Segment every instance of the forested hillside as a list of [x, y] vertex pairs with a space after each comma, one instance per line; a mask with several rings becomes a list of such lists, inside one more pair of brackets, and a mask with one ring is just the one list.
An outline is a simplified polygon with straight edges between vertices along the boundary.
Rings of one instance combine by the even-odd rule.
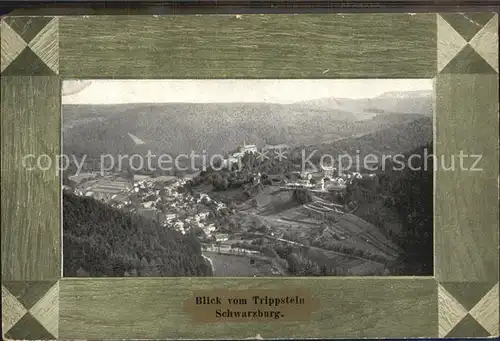
[[[362, 203], [356, 213], [360, 217], [381, 228], [404, 251], [401, 256], [391, 267], [391, 274], [396, 275], [413, 275], [428, 276], [433, 274], [433, 169], [434, 165], [431, 155], [433, 151], [432, 141], [424, 145], [404, 154], [404, 169], [401, 163], [394, 164], [390, 160], [386, 166], [386, 172], [380, 174], [380, 187], [376, 192], [381, 195], [376, 200], [369, 203]], [[408, 165], [410, 155], [415, 155], [411, 161], [412, 169]], [[361, 184], [366, 189], [368, 184]], [[428, 155], [427, 163], [423, 162]]]
[[107, 276], [208, 276], [212, 275], [210, 266], [201, 255], [201, 246], [194, 236], [184, 235], [176, 231], [164, 228], [155, 222], [138, 215], [124, 213], [91, 198], [79, 197], [69, 193], [63, 193], [63, 220], [64, 276], [88, 276], [92, 277]]
[[346, 112], [338, 111], [334, 112], [325, 110], [295, 111], [283, 105], [259, 103], [236, 103], [226, 104], [169, 103], [163, 104], [100, 106], [64, 106], [64, 148], [66, 153], [72, 153], [92, 155], [113, 154], [126, 154], [130, 152], [127, 142], [129, 132], [146, 142], [154, 153], [188, 154], [192, 151], [199, 153], [204, 149], [209, 154], [226, 152], [235, 148], [244, 141], [260, 145], [286, 143], [290, 144], [294, 141], [320, 140], [328, 134], [328, 140], [339, 137], [330, 126], [336, 126], [340, 122], [357, 120], [354, 115]]
[[355, 114], [342, 109], [309, 108], [300, 106], [257, 103], [213, 103], [203, 104], [181, 103], [166, 103], [168, 104], [102, 105], [64, 105], [63, 113], [64, 153], [69, 154], [85, 155], [121, 154], [129, 155], [137, 152], [128, 134], [132, 134], [145, 142], [144, 148], [155, 153], [169, 153], [173, 155], [195, 151], [200, 154], [204, 149], [209, 154], [229, 152], [244, 142], [262, 146], [266, 144], [286, 144], [293, 146], [312, 144], [330, 143], [341, 138], [353, 138], [396, 125], [409, 123], [427, 115], [427, 111], [413, 114], [401, 114], [382, 113], [369, 119], [358, 120]]
[[408, 167], [401, 171], [394, 171], [389, 174], [390, 178], [387, 189], [393, 200], [388, 206], [394, 210], [402, 222], [402, 232], [399, 242], [405, 252], [403, 261], [404, 267], [401, 271], [403, 275], [433, 275], [433, 169], [434, 165], [430, 156], [424, 164], [425, 155], [431, 155], [433, 151], [432, 141], [426, 145], [415, 149], [406, 155], [406, 161], [410, 155], [417, 155], [421, 156], [412, 160], [413, 170]]
[[314, 154], [310, 159], [312, 163], [317, 163], [322, 155], [330, 155], [335, 158], [341, 155], [348, 156], [354, 161], [356, 156], [359, 154], [361, 160], [369, 154], [381, 161], [384, 156], [391, 157], [408, 152], [426, 144], [433, 137], [432, 119], [428, 117], [421, 117], [414, 120], [394, 125], [371, 133], [356, 137], [348, 138], [328, 143], [306, 146], [305, 151], [306, 155]]

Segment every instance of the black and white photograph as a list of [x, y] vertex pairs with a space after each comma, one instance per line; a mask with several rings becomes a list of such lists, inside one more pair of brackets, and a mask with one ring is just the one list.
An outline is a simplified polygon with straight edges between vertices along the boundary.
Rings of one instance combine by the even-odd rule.
[[436, 160], [433, 155], [433, 81], [428, 79], [287, 79], [115, 80], [64, 80], [62, 92], [62, 153], [61, 157], [63, 240], [63, 277], [184, 277], [361, 276], [433, 276], [433, 169], [438, 161], [449, 164], [450, 160]]

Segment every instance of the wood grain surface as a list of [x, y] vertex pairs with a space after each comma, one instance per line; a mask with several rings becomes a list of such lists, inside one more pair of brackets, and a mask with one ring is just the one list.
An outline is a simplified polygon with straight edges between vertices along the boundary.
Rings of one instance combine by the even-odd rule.
[[[435, 276], [441, 282], [491, 282], [493, 286], [498, 280], [499, 211], [498, 202], [498, 183], [499, 165], [498, 142], [499, 131], [498, 124], [498, 74], [441, 74], [437, 77], [436, 88], [436, 155], [441, 166], [436, 168], [435, 219]], [[465, 155], [479, 155], [472, 157], [463, 157], [463, 163], [461, 167], [459, 156], [461, 152]], [[474, 164], [480, 155], [480, 160]]]
[[[437, 337], [437, 284], [433, 278], [324, 278], [278, 278], [274, 279], [256, 278], [163, 278], [79, 279], [65, 278], [60, 283], [60, 315], [59, 338], [64, 339], [131, 339], [135, 338], [146, 339], [177, 339], [181, 338], [226, 339], [252, 337], [259, 333], [263, 338], [305, 338], [354, 337]], [[244, 289], [278, 289], [284, 287], [289, 288], [298, 287], [310, 291], [312, 297], [320, 301], [320, 309], [311, 315], [311, 321], [306, 322], [232, 323], [193, 323], [189, 315], [182, 308], [184, 300], [190, 298], [194, 290], [222, 288]]]
[[[54, 157], [60, 153], [60, 79], [56, 77], [9, 77], [1, 76], [1, 231], [2, 281], [25, 280], [43, 280], [59, 278], [61, 273], [61, 232], [60, 179], [55, 168]], [[46, 153], [52, 160], [52, 166], [46, 170], [38, 169], [35, 159]], [[42, 157], [40, 161], [43, 168], [48, 167], [48, 159]], [[23, 164], [24, 156], [34, 156], [26, 160], [26, 168]]]
[[376, 78], [432, 78], [436, 71], [436, 35], [435, 14], [420, 14], [412, 16], [404, 13], [380, 14], [365, 14], [276, 14], [228, 15], [120, 16], [63, 17], [60, 21], [60, 74], [66, 78], [339, 78]]

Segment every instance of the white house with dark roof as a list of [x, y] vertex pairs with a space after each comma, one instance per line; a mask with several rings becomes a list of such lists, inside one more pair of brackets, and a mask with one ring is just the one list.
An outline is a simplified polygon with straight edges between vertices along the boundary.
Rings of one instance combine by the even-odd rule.
[[257, 146], [254, 144], [248, 145], [247, 146], [245, 142], [243, 142], [243, 146], [241, 147], [240, 148], [240, 152], [244, 154], [248, 152], [249, 153], [254, 153], [258, 151]]

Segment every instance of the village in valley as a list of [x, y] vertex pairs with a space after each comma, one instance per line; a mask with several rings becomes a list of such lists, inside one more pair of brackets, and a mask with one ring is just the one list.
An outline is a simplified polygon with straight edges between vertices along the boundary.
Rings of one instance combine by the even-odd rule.
[[[376, 195], [362, 186], [351, 186], [358, 181], [367, 180], [376, 187], [379, 179], [374, 172], [341, 172], [332, 166], [324, 166], [311, 171], [297, 169], [298, 164], [290, 164], [286, 171], [262, 171], [263, 153], [277, 165], [276, 156], [283, 155], [291, 149], [285, 145], [266, 145], [259, 151], [256, 145], [244, 144], [223, 160], [222, 170], [205, 169], [201, 171], [185, 172], [172, 175], [144, 174], [115, 170], [102, 173], [96, 167], [96, 163], [86, 164], [82, 173], [67, 177], [71, 186], [65, 185], [63, 189], [79, 196], [91, 197], [122, 211], [141, 215], [156, 221], [166, 229], [172, 229], [184, 234], [194, 234], [200, 242], [204, 257], [209, 262], [215, 274], [221, 276], [256, 276], [289, 275], [290, 264], [282, 260], [289, 258], [293, 248], [306, 249], [313, 272], [337, 274], [384, 274], [387, 263], [397, 257], [397, 248], [374, 226], [354, 215], [361, 201], [375, 200]], [[350, 192], [348, 201], [346, 192]]]

